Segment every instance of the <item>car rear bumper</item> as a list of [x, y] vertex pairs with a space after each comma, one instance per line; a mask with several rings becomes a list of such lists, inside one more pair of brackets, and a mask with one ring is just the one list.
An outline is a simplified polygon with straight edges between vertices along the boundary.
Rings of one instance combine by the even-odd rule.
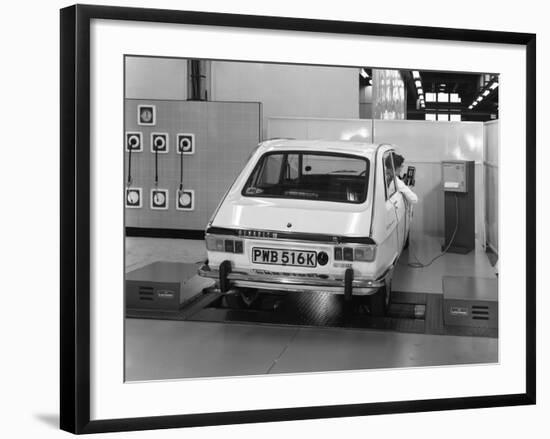
[[[266, 290], [303, 291], [321, 291], [336, 294], [344, 294], [344, 277], [334, 277], [308, 274], [300, 275], [289, 273], [282, 273], [268, 272], [264, 270], [250, 271], [235, 270], [228, 273], [227, 278], [231, 285], [237, 287], [262, 289]], [[372, 295], [381, 287], [385, 285], [386, 274], [376, 279], [359, 277], [352, 280], [353, 295]], [[213, 269], [205, 264], [199, 269], [198, 274], [201, 276], [218, 280], [220, 276], [219, 270]]]

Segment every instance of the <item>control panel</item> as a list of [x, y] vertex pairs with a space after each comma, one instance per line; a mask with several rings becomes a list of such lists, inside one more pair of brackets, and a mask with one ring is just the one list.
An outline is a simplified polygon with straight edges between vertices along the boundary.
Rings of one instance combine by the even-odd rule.
[[443, 185], [443, 190], [449, 192], [460, 192], [464, 193], [468, 192], [468, 184], [467, 177], [468, 179], [467, 162], [465, 161], [446, 161], [442, 163]]

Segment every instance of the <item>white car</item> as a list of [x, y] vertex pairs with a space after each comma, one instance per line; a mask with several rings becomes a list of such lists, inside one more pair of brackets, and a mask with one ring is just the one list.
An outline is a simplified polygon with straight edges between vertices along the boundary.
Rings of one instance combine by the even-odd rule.
[[372, 315], [384, 315], [389, 305], [393, 270], [408, 237], [411, 212], [403, 196], [396, 188], [392, 145], [336, 141], [284, 140], [268, 140], [260, 144], [215, 211], [206, 229], [207, 262], [199, 271], [200, 275], [216, 279], [221, 292], [231, 290], [321, 291], [343, 294], [349, 301], [353, 295], [370, 296], [369, 305]]

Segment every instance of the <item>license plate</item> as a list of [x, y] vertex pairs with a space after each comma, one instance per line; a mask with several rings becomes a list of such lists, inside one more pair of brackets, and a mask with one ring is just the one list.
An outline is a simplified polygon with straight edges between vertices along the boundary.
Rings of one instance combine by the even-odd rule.
[[312, 251], [288, 250], [252, 247], [252, 263], [278, 265], [295, 266], [316, 267], [317, 263], [316, 256], [316, 252]]

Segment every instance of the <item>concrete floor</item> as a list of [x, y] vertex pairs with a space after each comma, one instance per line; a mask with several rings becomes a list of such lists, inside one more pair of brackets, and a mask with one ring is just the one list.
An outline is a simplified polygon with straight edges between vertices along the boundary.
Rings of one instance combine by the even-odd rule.
[[[290, 327], [244, 324], [126, 319], [126, 381], [279, 373], [292, 373], [359, 369], [489, 363], [498, 361], [498, 338], [446, 336], [335, 328]], [[406, 264], [415, 260], [415, 256], [424, 264], [440, 251], [440, 240], [425, 236], [420, 239], [413, 239], [409, 251], [403, 254], [393, 280], [393, 289], [400, 291], [442, 293], [442, 277], [447, 275], [495, 278], [495, 271], [481, 246], [468, 255], [446, 254], [427, 268], [415, 269]], [[194, 262], [207, 258], [203, 242], [172, 239], [126, 238], [126, 272], [131, 271], [155, 261]]]
[[434, 261], [430, 266], [422, 268], [411, 268], [406, 263], [419, 262], [426, 264], [435, 256], [441, 254], [441, 240], [435, 237], [427, 236], [417, 237], [411, 236], [409, 249], [405, 250], [400, 259], [392, 283], [392, 289], [398, 291], [432, 293], [442, 293], [442, 276], [463, 276], [487, 278], [496, 278], [496, 270], [491, 264], [485, 250], [476, 242], [475, 250], [466, 255], [448, 253]]

